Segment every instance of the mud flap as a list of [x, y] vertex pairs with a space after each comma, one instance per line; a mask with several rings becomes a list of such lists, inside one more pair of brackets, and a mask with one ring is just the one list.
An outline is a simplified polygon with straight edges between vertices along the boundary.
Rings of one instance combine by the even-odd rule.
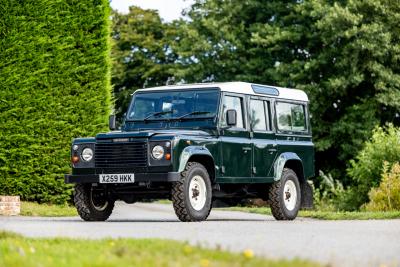
[[313, 189], [309, 183], [307, 182], [306, 182], [302, 184], [302, 188], [301, 209], [307, 209], [305, 210], [312, 209], [313, 209]]

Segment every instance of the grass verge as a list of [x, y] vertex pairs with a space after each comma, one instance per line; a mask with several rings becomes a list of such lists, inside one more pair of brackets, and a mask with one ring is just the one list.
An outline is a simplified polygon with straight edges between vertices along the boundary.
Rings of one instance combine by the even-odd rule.
[[[400, 218], [400, 211], [382, 212], [368, 212], [364, 211], [354, 212], [345, 212], [329, 211], [307, 210], [303, 210], [299, 212], [299, 217], [305, 217], [318, 219], [329, 220], [359, 220], [382, 219], [396, 219]], [[227, 209], [229, 210], [240, 211], [254, 213], [272, 215], [269, 207], [232, 207]]]
[[44, 204], [40, 204], [33, 202], [21, 202], [21, 215], [26, 216], [31, 216], [52, 217], [75, 216], [77, 216], [77, 212], [75, 208], [75, 207], [67, 205], [60, 205]]
[[276, 266], [289, 267], [293, 266], [302, 267], [321, 266], [313, 262], [295, 259], [295, 260], [270, 260], [252, 256], [252, 252], [248, 250], [242, 253], [232, 253], [216, 250], [206, 249], [175, 241], [148, 239], [111, 239], [93, 240], [71, 239], [38, 239], [26, 238], [10, 233], [0, 231], [0, 266], [10, 267], [23, 266], [104, 266], [181, 266], [223, 267], [248, 266]]
[[162, 204], [171, 204], [172, 206], [172, 201], [171, 200], [163, 199], [162, 200], [158, 200], [153, 203]]

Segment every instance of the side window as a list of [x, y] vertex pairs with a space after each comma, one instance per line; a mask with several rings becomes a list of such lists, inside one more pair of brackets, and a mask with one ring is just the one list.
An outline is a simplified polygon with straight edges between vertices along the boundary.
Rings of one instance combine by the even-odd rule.
[[239, 97], [229, 96], [224, 96], [222, 105], [221, 126], [227, 126], [226, 121], [226, 111], [230, 109], [232, 109], [236, 110], [237, 116], [237, 122], [236, 127], [239, 128], [244, 128], [243, 111], [243, 99]]
[[277, 124], [279, 130], [288, 131], [306, 131], [305, 109], [304, 105], [298, 104], [294, 104], [279, 102], [277, 102], [276, 105], [277, 120]]
[[250, 124], [252, 129], [255, 130], [259, 130], [263, 131], [267, 130], [266, 125], [266, 119], [265, 114], [264, 101], [251, 99], [250, 102], [250, 111], [249, 109], [250, 115]]
[[291, 110], [292, 112], [292, 130], [295, 131], [306, 131], [305, 111], [305, 110], [303, 105], [293, 105]]

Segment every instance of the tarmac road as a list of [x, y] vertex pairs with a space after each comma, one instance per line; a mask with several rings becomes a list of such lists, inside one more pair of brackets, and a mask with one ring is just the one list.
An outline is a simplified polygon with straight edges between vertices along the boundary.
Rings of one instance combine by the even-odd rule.
[[198, 244], [209, 247], [218, 247], [232, 251], [242, 251], [246, 249], [252, 249], [256, 255], [272, 258], [284, 258], [288, 259], [296, 257], [304, 259], [308, 259], [333, 266], [400, 266], [400, 220], [338, 221], [327, 221], [299, 218], [294, 221], [275, 221], [273, 217], [261, 215], [214, 209], [207, 221], [198, 223], [185, 223], [179, 222], [174, 213], [172, 205], [143, 203], [138, 203], [131, 205], [117, 203], [115, 210], [107, 222], [83, 222], [79, 217], [49, 218], [27, 217], [0, 217], [0, 229], [8, 230], [32, 237], [62, 237], [97, 238], [111, 237], [154, 238], [171, 239], [187, 241], [194, 245]]

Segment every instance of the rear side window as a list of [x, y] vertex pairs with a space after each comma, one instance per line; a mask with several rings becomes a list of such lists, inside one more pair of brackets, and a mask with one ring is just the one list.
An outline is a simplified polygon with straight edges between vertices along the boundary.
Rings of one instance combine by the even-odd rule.
[[250, 110], [249, 108], [250, 114], [250, 121], [251, 129], [255, 130], [256, 131], [265, 131], [267, 130], [266, 125], [266, 119], [265, 114], [264, 101], [260, 100], [256, 100], [252, 99], [251, 101], [250, 99]]
[[306, 125], [305, 110], [305, 106], [301, 104], [286, 103], [282, 102], [276, 102], [277, 123], [278, 129], [284, 131], [306, 131], [307, 129]]

